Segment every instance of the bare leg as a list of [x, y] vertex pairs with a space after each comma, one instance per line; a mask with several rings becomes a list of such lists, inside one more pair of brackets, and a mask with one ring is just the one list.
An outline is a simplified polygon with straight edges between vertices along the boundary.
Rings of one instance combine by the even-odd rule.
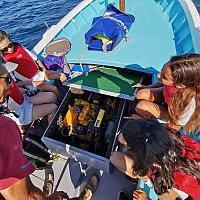
[[122, 134], [121, 132], [118, 137], [118, 141], [122, 144], [126, 146], [127, 146], [127, 143]]
[[136, 106], [135, 110], [137, 114], [138, 114], [144, 118], [159, 118], [163, 120], [167, 121], [169, 120], [169, 116], [168, 112], [167, 107], [148, 101], [144, 100], [140, 100]]
[[42, 117], [46, 116], [47, 114], [48, 118], [48, 123], [50, 122], [54, 115], [57, 109], [57, 105], [52, 103], [53, 104], [46, 104], [38, 105], [34, 105], [33, 108], [32, 119], [33, 121], [41, 118]]
[[46, 73], [47, 79], [50, 80], [58, 79], [59, 80], [62, 82], [65, 82], [63, 81], [67, 80], [67, 78], [65, 74], [63, 73], [58, 72], [50, 70], [47, 70]]
[[36, 95], [29, 98], [29, 102], [35, 105], [46, 104], [44, 103], [48, 104], [46, 103], [52, 103], [56, 104], [57, 102], [57, 97], [54, 93], [50, 92], [41, 92]]
[[146, 100], [152, 102], [160, 103], [164, 102], [163, 94], [162, 92], [163, 88], [161, 87], [159, 88], [155, 88], [147, 89], [147, 88], [139, 90], [136, 95], [136, 98], [139, 100]]
[[55, 93], [58, 98], [59, 96], [59, 92], [56, 86], [48, 84], [49, 83], [44, 82], [38, 86], [36, 87], [39, 89], [44, 92], [51, 92]]
[[134, 164], [134, 162], [132, 158], [131, 158], [125, 154], [121, 152], [113, 152], [110, 158], [111, 162], [118, 170], [132, 178], [136, 178], [136, 176], [134, 176], [133, 172], [133, 168], [132, 168]]

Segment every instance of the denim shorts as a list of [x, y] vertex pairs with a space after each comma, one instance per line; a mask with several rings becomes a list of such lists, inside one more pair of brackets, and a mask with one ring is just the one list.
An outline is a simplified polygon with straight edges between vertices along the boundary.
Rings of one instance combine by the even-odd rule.
[[15, 112], [19, 117], [19, 121], [20, 121], [22, 125], [27, 125], [31, 123], [32, 121], [32, 116], [33, 104], [29, 102], [29, 97], [27, 95], [23, 95], [24, 96], [24, 100], [23, 103], [16, 108]]

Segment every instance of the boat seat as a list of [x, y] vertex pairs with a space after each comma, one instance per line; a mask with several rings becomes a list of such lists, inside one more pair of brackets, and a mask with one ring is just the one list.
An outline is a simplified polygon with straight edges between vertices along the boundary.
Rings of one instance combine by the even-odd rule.
[[65, 38], [59, 38], [61, 39], [57, 39], [52, 41], [45, 47], [44, 52], [47, 55], [62, 56], [66, 55], [71, 49], [71, 44], [69, 40]]
[[71, 70], [69, 65], [65, 56], [71, 49], [71, 45], [70, 41], [66, 38], [58, 38], [60, 39], [56, 39], [52, 41], [45, 47], [44, 52], [46, 56], [63, 56], [64, 58], [64, 63], [66, 67], [64, 67], [64, 73], [65, 71], [68, 75], [69, 74]]

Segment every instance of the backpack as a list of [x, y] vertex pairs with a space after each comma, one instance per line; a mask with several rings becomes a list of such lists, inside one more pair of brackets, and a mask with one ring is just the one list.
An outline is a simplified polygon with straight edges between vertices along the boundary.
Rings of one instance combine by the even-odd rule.
[[88, 46], [88, 50], [99, 51], [112, 51], [120, 42], [123, 38], [128, 39], [128, 31], [135, 20], [134, 16], [130, 14], [126, 14], [117, 9], [113, 4], [109, 4], [107, 7], [105, 12], [103, 16], [95, 17], [92, 22], [92, 26], [85, 34], [85, 42]]

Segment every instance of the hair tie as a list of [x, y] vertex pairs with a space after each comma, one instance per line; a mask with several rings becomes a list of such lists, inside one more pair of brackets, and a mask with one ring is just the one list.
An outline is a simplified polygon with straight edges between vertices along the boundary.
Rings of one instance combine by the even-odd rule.
[[149, 140], [149, 137], [150, 135], [148, 131], [145, 135], [146, 135], [145, 143], [146, 141], [146, 144]]

